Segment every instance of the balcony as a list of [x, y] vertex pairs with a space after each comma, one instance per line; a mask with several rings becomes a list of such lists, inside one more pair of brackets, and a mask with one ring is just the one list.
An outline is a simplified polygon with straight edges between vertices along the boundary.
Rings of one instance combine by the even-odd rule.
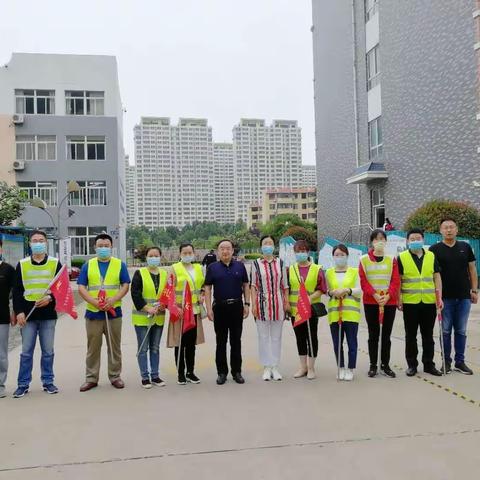
[[352, 176], [348, 177], [346, 181], [347, 185], [358, 184], [363, 184], [368, 183], [375, 180], [384, 180], [388, 179], [388, 174], [383, 163], [375, 162], [372, 162], [362, 165], [356, 169]]

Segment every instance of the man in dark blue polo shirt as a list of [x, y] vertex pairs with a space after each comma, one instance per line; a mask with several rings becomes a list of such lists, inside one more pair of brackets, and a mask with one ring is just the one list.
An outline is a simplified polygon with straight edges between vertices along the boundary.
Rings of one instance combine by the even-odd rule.
[[[211, 264], [207, 270], [205, 284], [205, 300], [208, 318], [213, 321], [216, 335], [216, 348], [217, 384], [222, 385], [226, 382], [228, 371], [226, 348], [227, 340], [230, 333], [230, 366], [233, 379], [240, 384], [245, 383], [241, 373], [242, 358], [241, 353], [241, 339], [243, 324], [243, 319], [249, 317], [250, 293], [248, 275], [245, 267], [242, 263], [232, 259], [234, 251], [233, 243], [229, 240], [221, 240], [217, 247], [220, 260]], [[214, 300], [212, 309], [212, 286]], [[241, 301], [243, 295], [245, 302]]]

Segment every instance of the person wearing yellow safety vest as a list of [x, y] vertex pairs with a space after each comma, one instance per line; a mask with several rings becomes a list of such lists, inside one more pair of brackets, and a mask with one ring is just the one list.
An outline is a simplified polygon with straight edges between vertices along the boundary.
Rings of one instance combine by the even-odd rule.
[[[330, 298], [328, 305], [328, 317], [337, 364], [340, 362], [339, 367], [338, 380], [353, 381], [356, 366], [358, 345], [357, 341], [358, 327], [361, 316], [361, 290], [358, 272], [358, 268], [348, 267], [349, 250], [345, 245], [339, 244], [334, 247], [332, 251], [334, 266], [326, 271], [327, 293]], [[345, 369], [343, 346], [343, 338], [346, 337], [348, 346], [348, 367]], [[339, 347], [339, 320], [342, 321], [340, 345], [340, 360], [338, 359]]]
[[[425, 372], [435, 376], [443, 375], [435, 366], [434, 359], [434, 342], [433, 333], [436, 319], [437, 309], [443, 307], [441, 298], [442, 290], [442, 285], [440, 273], [440, 267], [433, 252], [424, 249], [424, 238], [422, 229], [411, 229], [407, 234], [407, 243], [408, 249], [400, 254], [398, 258], [398, 264], [401, 281], [401, 292], [398, 308], [403, 311], [405, 330], [405, 339], [406, 343], [405, 350], [408, 367], [405, 375], [414, 376], [417, 372], [418, 360], [417, 331], [419, 326], [422, 338], [422, 360]], [[436, 290], [438, 292], [438, 306]]]
[[385, 250], [387, 239], [385, 232], [379, 228], [371, 233], [370, 240], [372, 247], [367, 254], [361, 257], [359, 267], [360, 281], [363, 293], [364, 310], [369, 332], [368, 344], [370, 361], [370, 367], [368, 373], [368, 377], [375, 377], [378, 371], [377, 367], [380, 330], [381, 309], [383, 309], [383, 321], [381, 345], [381, 360], [380, 369], [388, 377], [395, 378], [397, 374], [389, 367], [391, 343], [390, 339], [397, 307], [398, 292], [400, 284], [397, 261], [391, 256], [385, 254]]
[[[87, 302], [85, 315], [86, 321], [87, 343], [86, 372], [86, 382], [79, 388], [82, 393], [97, 387], [99, 378], [102, 340], [105, 334], [108, 352], [108, 376], [112, 386], [118, 389], [124, 388], [124, 383], [120, 376], [122, 366], [121, 343], [122, 316], [121, 301], [128, 291], [130, 280], [126, 264], [119, 259], [112, 256], [112, 249], [113, 241], [109, 234], [101, 233], [94, 238], [94, 245], [97, 256], [91, 259], [83, 265], [79, 276], [77, 280], [80, 296]], [[99, 294], [104, 294], [106, 298], [103, 302]]]
[[12, 397], [19, 398], [28, 393], [32, 377], [33, 357], [37, 336], [39, 337], [41, 352], [41, 379], [44, 391], [50, 394], [58, 394], [58, 389], [54, 384], [54, 374], [53, 370], [54, 356], [54, 339], [57, 316], [54, 297], [47, 291], [50, 284], [61, 268], [60, 262], [55, 258], [47, 255], [47, 236], [43, 231], [35, 230], [30, 235], [30, 244], [31, 256], [25, 258], [19, 262], [16, 268], [16, 277], [13, 289], [13, 305], [16, 316], [17, 324], [21, 327], [22, 347], [18, 377], [18, 386]]
[[184, 305], [184, 296], [187, 282], [188, 283], [192, 294], [192, 303], [197, 327], [189, 330], [181, 335], [181, 321], [169, 322], [167, 341], [167, 347], [171, 348], [175, 347], [175, 359], [177, 366], [178, 377], [177, 384], [184, 385], [188, 382], [194, 384], [200, 383], [200, 379], [194, 374], [196, 345], [201, 344], [205, 342], [201, 314], [201, 306], [204, 301], [204, 293], [203, 288], [205, 280], [202, 269], [201, 264], [193, 264], [195, 258], [195, 254], [193, 245], [188, 243], [183, 243], [179, 249], [181, 261], [172, 265], [173, 270], [176, 300], [177, 305], [183, 309]]
[[153, 386], [164, 386], [165, 382], [159, 376], [160, 345], [165, 319], [165, 307], [159, 304], [159, 298], [167, 284], [167, 271], [159, 268], [161, 261], [161, 249], [157, 247], [149, 247], [145, 253], [147, 266], [139, 269], [133, 274], [131, 289], [131, 295], [134, 306], [132, 313], [132, 323], [135, 329], [139, 351], [138, 356], [138, 361], [141, 377], [141, 381], [143, 388], [149, 389]]
[[[297, 262], [288, 268], [290, 314], [291, 314], [293, 325], [297, 311], [297, 305], [300, 283], [304, 283], [312, 304], [321, 302], [321, 295], [326, 293], [326, 285], [324, 273], [321, 266], [313, 263], [309, 257], [309, 248], [308, 243], [304, 240], [298, 240], [294, 245], [294, 250]], [[300, 364], [299, 370], [294, 374], [294, 378], [300, 378], [306, 376], [310, 381], [316, 377], [315, 370], [315, 362], [318, 352], [318, 316], [312, 314], [310, 319], [294, 328]]]

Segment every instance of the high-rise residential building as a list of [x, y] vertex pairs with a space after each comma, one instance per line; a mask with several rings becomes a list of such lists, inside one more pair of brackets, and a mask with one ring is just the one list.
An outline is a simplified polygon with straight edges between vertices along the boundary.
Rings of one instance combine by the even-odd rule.
[[386, 215], [396, 227], [402, 228], [409, 214], [428, 200], [439, 198], [468, 201], [480, 208], [480, 189], [475, 186], [480, 179], [479, 128], [480, 2], [471, 0], [425, 0], [421, 1], [371, 0], [348, 2], [313, 0], [313, 36], [317, 167], [327, 181], [318, 191], [319, 198], [318, 221], [324, 234], [342, 239], [352, 225], [382, 226]]
[[317, 185], [316, 165], [302, 165], [302, 179], [301, 181], [302, 187], [316, 187]]
[[135, 145], [135, 156], [137, 191], [137, 220], [139, 225], [144, 225], [151, 228], [173, 226], [179, 227], [198, 221], [210, 221], [215, 218], [214, 189], [212, 183], [214, 168], [212, 130], [206, 119], [180, 118], [177, 125], [172, 125], [169, 118], [161, 117], [142, 117], [140, 123], [134, 127]]
[[213, 219], [220, 223], [235, 223], [236, 220], [235, 215], [234, 179], [234, 166], [233, 143], [213, 143], [214, 165], [212, 175], [214, 179], [215, 190], [214, 194], [215, 202], [215, 215]]
[[273, 219], [278, 215], [283, 214], [292, 214], [297, 216], [303, 220], [314, 223], [317, 217], [317, 196], [315, 187], [302, 187], [300, 188], [279, 188], [267, 189], [263, 193], [260, 201], [255, 201], [250, 204], [248, 208], [247, 223], [247, 228], [257, 228]]
[[126, 155], [125, 160], [125, 180], [126, 202], [126, 220], [127, 226], [132, 226], [137, 224], [137, 211], [136, 200], [137, 196], [136, 179], [136, 174], [135, 165], [131, 165], [129, 161], [129, 157], [130, 156]]
[[235, 164], [235, 218], [247, 221], [248, 204], [260, 200], [264, 190], [277, 187], [296, 188], [301, 186], [302, 175], [301, 166], [302, 159], [301, 142], [301, 129], [295, 120], [274, 120], [271, 125], [266, 125], [265, 120], [259, 119], [241, 119], [238, 125], [233, 127], [233, 144]]
[[[116, 58], [111, 56], [71, 55], [14, 53], [9, 63], [0, 69], [0, 148], [3, 153], [2, 166], [8, 168], [10, 175], [30, 200], [34, 200], [47, 211], [42, 212], [38, 207], [28, 206], [21, 217], [26, 226], [45, 229], [59, 239], [70, 238], [72, 256], [85, 258], [95, 254], [93, 240], [96, 234], [106, 232], [114, 238], [115, 253], [125, 259], [125, 192], [124, 181], [123, 112], [119, 89]], [[68, 194], [67, 185], [75, 181], [73, 193]], [[9, 122], [3, 121], [7, 115]]]

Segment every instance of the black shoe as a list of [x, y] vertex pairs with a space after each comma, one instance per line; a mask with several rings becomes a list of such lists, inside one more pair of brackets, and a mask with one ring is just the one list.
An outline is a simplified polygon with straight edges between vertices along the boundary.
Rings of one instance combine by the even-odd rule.
[[370, 368], [368, 372], [368, 377], [372, 378], [376, 376], [377, 374], [377, 366], [374, 365], [370, 365]]
[[237, 384], [244, 384], [245, 382], [244, 378], [242, 377], [241, 373], [234, 373], [236, 374], [232, 374], [232, 376], [234, 380]]
[[450, 374], [452, 371], [451, 363], [448, 363], [448, 361], [445, 365], [446, 374]]
[[409, 367], [406, 371], [406, 375], [409, 377], [412, 377], [416, 375], [417, 373], [417, 368], [413, 367]]
[[157, 377], [158, 378], [153, 378], [152, 377], [151, 382], [153, 386], [157, 386], [161, 387], [166, 385], [164, 381], [161, 378]]
[[217, 385], [221, 385], [225, 384], [225, 383], [227, 379], [227, 375], [225, 374], [218, 374], [217, 380], [216, 381]]
[[193, 373], [188, 373], [187, 372], [186, 377], [187, 382], [189, 382], [193, 384], [198, 384], [200, 383], [200, 379]]
[[177, 384], [180, 385], [186, 385], [187, 381], [185, 375], [183, 374], [179, 374], [178, 377]]
[[456, 362], [455, 365], [455, 370], [463, 374], [468, 375], [473, 375], [473, 371], [463, 362]]
[[387, 365], [381, 367], [381, 370], [385, 376], [387, 376], [391, 378], [396, 378], [396, 376], [395, 372], [391, 370], [391, 368]]
[[434, 376], [442, 376], [442, 372], [438, 370], [435, 366], [429, 366], [431, 367], [426, 367], [424, 368], [424, 372], [430, 374]]

